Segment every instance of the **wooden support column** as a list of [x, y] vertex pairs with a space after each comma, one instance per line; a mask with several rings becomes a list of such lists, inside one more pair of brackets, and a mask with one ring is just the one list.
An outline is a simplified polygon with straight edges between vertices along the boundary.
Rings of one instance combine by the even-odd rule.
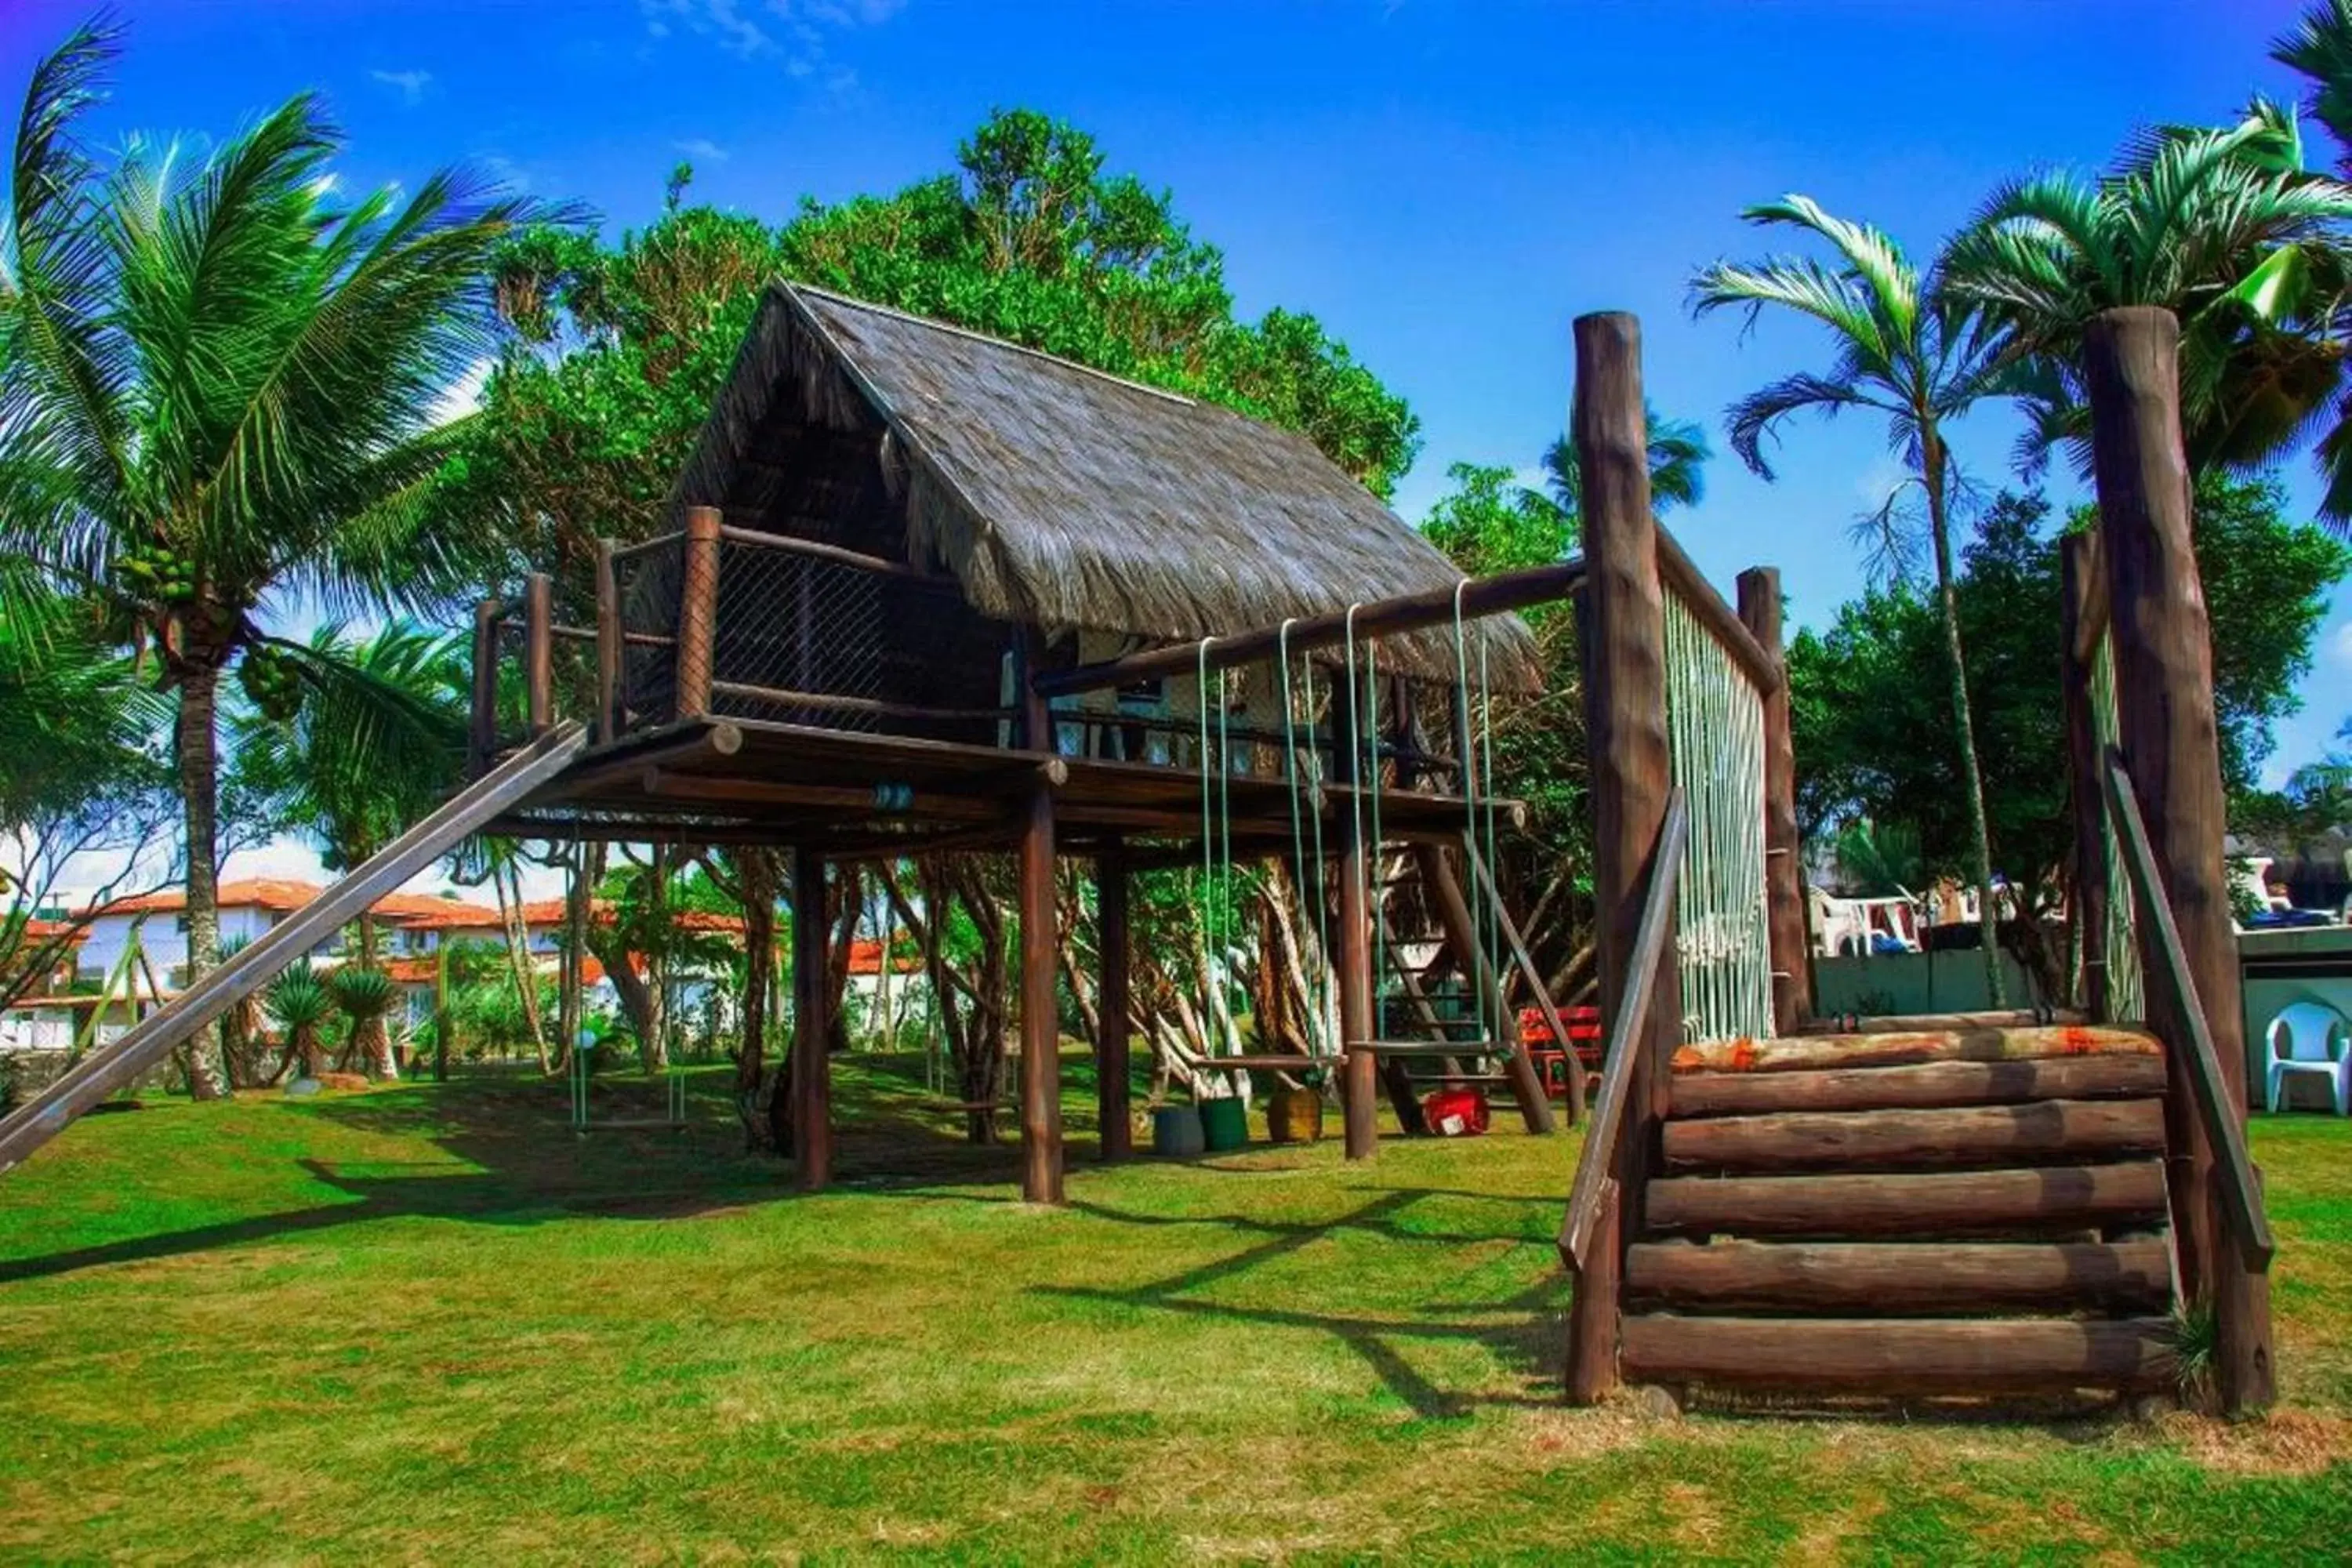
[[[2178, 321], [2161, 308], [2131, 306], [2095, 316], [2084, 337], [2084, 368], [2093, 413], [2094, 455], [2114, 658], [2121, 751], [2216, 1053], [2228, 1100], [2224, 1114], [2245, 1116], [2247, 1070], [2238, 960], [2222, 846], [2227, 814], [2219, 763], [2209, 618], [2193, 548], [2190, 488], [2179, 418]], [[2211, 1150], [2195, 1116], [2185, 1022], [2173, 990], [2164, 983], [2152, 922], [2139, 921], [2148, 1025], [2168, 1047], [2168, 1133], [2174, 1158], [2172, 1202], [2187, 1293], [2210, 1300], [2217, 1314], [2219, 1387], [2231, 1412], [2266, 1405], [2273, 1396], [2267, 1276], [2252, 1268], [2221, 1225]]]
[[2067, 740], [2071, 814], [2074, 839], [2068, 907], [2075, 928], [2075, 953], [2083, 976], [2083, 994], [2074, 999], [2094, 1023], [2111, 1022], [2107, 984], [2108, 871], [2101, 749], [2095, 728], [2093, 690], [2095, 642], [2105, 637], [2105, 583], [2096, 531], [2069, 535], [2060, 541], [2063, 611], [2062, 636], [2062, 689]]
[[[1766, 887], [1775, 1032], [1783, 1036], [1795, 1033], [1811, 1015], [1813, 994], [1806, 886], [1795, 799], [1795, 778], [1790, 694], [1785, 679], [1761, 697], [1763, 724]], [[1742, 622], [1769, 654], [1780, 658], [1782, 601], [1779, 571], [1757, 566], [1737, 579], [1738, 608]]]
[[[1367, 884], [1376, 846], [1368, 849], [1357, 829], [1355, 812], [1335, 812], [1332, 873], [1338, 880], [1336, 954], [1338, 968], [1339, 1026], [1343, 1049], [1340, 1085], [1346, 1159], [1352, 1161], [1370, 1158], [1378, 1150], [1377, 1095], [1380, 1086], [1380, 1064], [1373, 1053], [1354, 1047], [1377, 1037], [1372, 966], [1371, 920]], [[1360, 717], [1354, 693], [1343, 680], [1334, 687], [1331, 714], [1334, 783], [1345, 790], [1356, 783], [1358, 756], [1354, 740]]]
[[1129, 874], [1117, 847], [1108, 847], [1097, 860], [1098, 931], [1100, 969], [1098, 987], [1097, 1096], [1101, 1158], [1107, 1162], [1129, 1158], [1132, 1152], [1132, 1126], [1130, 1107]]
[[1414, 846], [1415, 865], [1449, 944], [1454, 951], [1474, 995], [1479, 998], [1498, 1042], [1510, 1045], [1505, 1069], [1528, 1132], [1546, 1135], [1555, 1130], [1548, 1097], [1527, 1049], [1517, 1041], [1516, 1025], [1504, 995], [1501, 978], [1478, 943], [1475, 923], [1460, 884], [1441, 848], [1431, 845]]
[[[1058, 1205], [1064, 1201], [1058, 1013], [1055, 995], [1057, 924], [1055, 878], [1054, 797], [1050, 776], [1040, 776], [1030, 788], [1023, 821], [1018, 858], [1019, 966], [1022, 1051], [1020, 1086], [1024, 1158], [1023, 1196], [1028, 1202]], [[1034, 633], [1024, 629], [1016, 646], [1017, 687], [1024, 742], [1032, 750], [1053, 752], [1055, 743], [1048, 701], [1034, 686], [1041, 651]]]
[[680, 598], [677, 634], [676, 714], [680, 721], [709, 715], [715, 644], [722, 513], [716, 507], [689, 508], [683, 547]]
[[545, 573], [530, 573], [526, 578], [525, 626], [525, 656], [528, 729], [533, 739], [545, 733], [552, 723], [552, 578]]
[[497, 751], [497, 727], [498, 637], [501, 602], [488, 597], [477, 604], [474, 618], [472, 665], [472, 700], [469, 741], [470, 773], [474, 777], [487, 772]]
[[828, 966], [830, 926], [827, 917], [824, 857], [804, 846], [791, 850], [793, 1031], [787, 1087], [800, 1185], [803, 1190], [819, 1190], [829, 1183], [831, 1157]]
[[[1638, 321], [1628, 313], [1602, 313], [1578, 318], [1572, 432], [1581, 464], [1580, 498], [1587, 561], [1585, 699], [1595, 826], [1594, 880], [1601, 1009], [1604, 1021], [1616, 1018], [1633, 978], [1628, 971], [1670, 790], [1663, 601], [1649, 478]], [[1591, 1403], [1617, 1387], [1622, 1239], [1641, 1233], [1641, 1195], [1652, 1165], [1680, 1026], [1679, 984], [1670, 928], [1655, 968], [1647, 1028], [1625, 1047], [1644, 1054], [1633, 1075], [1610, 1176], [1616, 1235], [1603, 1231], [1576, 1284], [1570, 1312], [1568, 1383], [1570, 1398]]]
[[596, 738], [600, 743], [609, 743], [619, 736], [622, 729], [620, 685], [624, 658], [624, 630], [614, 556], [615, 542], [607, 537], [597, 542], [595, 563], [596, 618]]

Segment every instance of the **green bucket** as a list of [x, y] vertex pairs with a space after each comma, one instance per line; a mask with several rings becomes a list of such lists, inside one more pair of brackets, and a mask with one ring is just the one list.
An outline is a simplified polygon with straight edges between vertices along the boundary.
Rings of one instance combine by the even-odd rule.
[[1231, 1151], [1244, 1147], [1247, 1141], [1247, 1121], [1244, 1102], [1236, 1096], [1201, 1100], [1199, 1110], [1205, 1148], [1212, 1152]]

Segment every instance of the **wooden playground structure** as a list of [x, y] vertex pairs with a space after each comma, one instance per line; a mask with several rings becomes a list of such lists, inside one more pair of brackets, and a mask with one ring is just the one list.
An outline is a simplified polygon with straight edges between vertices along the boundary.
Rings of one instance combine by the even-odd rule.
[[[2112, 311], [2090, 346], [2102, 520], [2097, 543], [2069, 545], [2069, 712], [2084, 908], [2095, 908], [2081, 1016], [1876, 1020], [1841, 1034], [1812, 1017], [1778, 574], [1750, 570], [1727, 604], [1654, 519], [1635, 321], [1620, 314], [1579, 320], [1573, 431], [1581, 461], [1584, 554], [1553, 565], [1470, 581], [1306, 441], [1233, 414], [941, 324], [781, 283], [771, 289], [674, 498], [676, 532], [597, 553], [594, 625], [557, 625], [549, 577], [476, 616], [474, 783], [431, 820], [0, 1126], [0, 1171], [465, 834], [786, 847], [795, 908], [822, 907], [825, 863], [981, 850], [1016, 857], [1023, 1195], [1063, 1200], [1055, 863], [1092, 862], [1101, 927], [1100, 1130], [1105, 1159], [1129, 1154], [1129, 879], [1138, 868], [1292, 857], [1328, 936], [1339, 1057], [1222, 1057], [1218, 1068], [1293, 1074], [1334, 1066], [1350, 1160], [1374, 1155], [1381, 1098], [1415, 1131], [1414, 1062], [1484, 1060], [1535, 1133], [1553, 1116], [1499, 982], [1524, 955], [1481, 851], [1508, 805], [1493, 795], [1486, 708], [1536, 676], [1520, 608], [1573, 598], [1583, 647], [1605, 1065], [1559, 1242], [1575, 1283], [1567, 1383], [1586, 1402], [1621, 1383], [1955, 1395], [2166, 1385], [2175, 1301], [2210, 1310], [2221, 1399], [2237, 1409], [2269, 1400], [2268, 1233], [2240, 1128], [2246, 1100], [2208, 648], [2179, 435], [2168, 316]], [[1386, 1029], [1382, 865], [1409, 865], [1478, 1005], [1475, 1031]], [[802, 1185], [831, 1178], [824, 921], [795, 921], [789, 1111]], [[501, 670], [520, 668], [523, 731], [500, 730]], [[559, 712], [558, 690], [586, 686], [589, 712]]]

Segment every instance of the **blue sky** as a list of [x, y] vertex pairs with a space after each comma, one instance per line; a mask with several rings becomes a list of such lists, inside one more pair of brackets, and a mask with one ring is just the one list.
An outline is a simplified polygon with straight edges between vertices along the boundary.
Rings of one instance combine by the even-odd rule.
[[[154, 0], [124, 7], [134, 30], [109, 128], [221, 132], [299, 88], [321, 89], [352, 140], [344, 173], [357, 184], [415, 178], [436, 163], [471, 159], [543, 195], [584, 199], [617, 226], [646, 220], [673, 163], [694, 159], [698, 196], [778, 220], [800, 199], [889, 189], [945, 167], [956, 141], [996, 105], [1040, 107], [1093, 132], [1114, 165], [1169, 188], [1197, 234], [1221, 246], [1243, 310], [1281, 304], [1313, 310], [1420, 412], [1427, 444], [1398, 501], [1416, 520], [1457, 459], [1528, 466], [1565, 419], [1570, 319], [1590, 309], [1632, 309], [1644, 319], [1649, 386], [1661, 409], [1719, 426], [1724, 405], [1764, 380], [1822, 362], [1820, 341], [1793, 324], [1688, 320], [1683, 289], [1696, 264], [1760, 248], [1738, 208], [1792, 189], [1881, 225], [1924, 255], [2002, 178], [2043, 163], [2100, 164], [2136, 124], [2224, 118], [2254, 89], [2292, 90], [2265, 47], [2294, 17], [2294, 0], [1847, 0], [1461, 5], [1407, 0], [1351, 4], [981, 5], [969, 0]], [[1719, 583], [1757, 561], [1780, 564], [1797, 621], [1818, 622], [1864, 583], [1846, 527], [1896, 473], [1878, 429], [1859, 422], [1794, 426], [1769, 486], [1720, 458], [1705, 505], [1675, 529]], [[2352, 708], [2352, 591], [2336, 601], [2298, 720], [2281, 730], [2280, 767], [2311, 758]], [[9, 90], [87, 7], [45, 0], [0, 3], [0, 77]], [[1957, 433], [1961, 458], [1982, 481], [2001, 480], [2012, 425], [1990, 412]], [[2297, 461], [2291, 492], [2306, 502], [2315, 489]]]

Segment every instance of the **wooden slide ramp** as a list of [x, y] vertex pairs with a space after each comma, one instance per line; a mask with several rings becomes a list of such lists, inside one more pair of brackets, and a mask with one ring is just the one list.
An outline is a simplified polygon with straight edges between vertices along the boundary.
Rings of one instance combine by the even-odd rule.
[[2135, 1031], [2079, 1026], [1796, 1037], [1687, 1046], [1676, 1054], [1667, 1118], [1640, 1208], [1642, 1230], [1626, 1251], [1621, 1357], [1627, 1382], [1805, 1394], [1990, 1396], [2098, 1387], [2133, 1393], [2169, 1387], [2168, 1320], [2174, 1291], [2163, 1163], [2165, 1063], [2154, 1038]]

